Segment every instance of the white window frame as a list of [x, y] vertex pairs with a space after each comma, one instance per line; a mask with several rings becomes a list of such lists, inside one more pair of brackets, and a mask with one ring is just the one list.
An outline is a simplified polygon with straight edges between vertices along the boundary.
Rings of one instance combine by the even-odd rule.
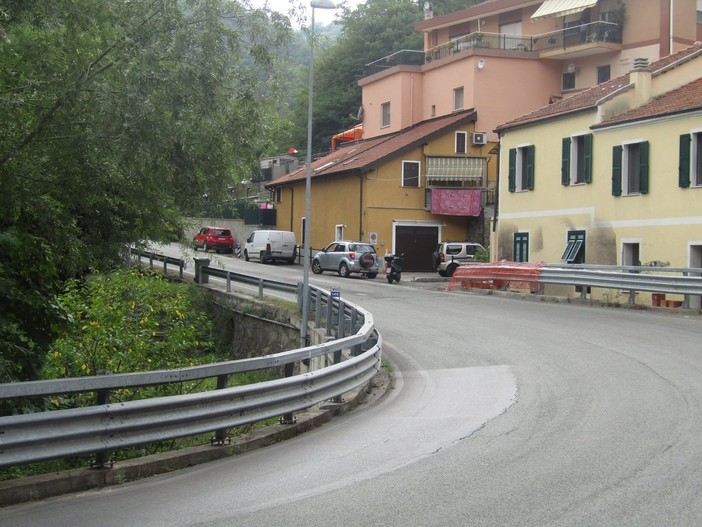
[[[402, 163], [401, 186], [405, 188], [421, 188], [421, 162], [412, 160], [403, 160]], [[417, 169], [417, 185], [405, 185], [405, 167], [411, 164], [416, 165]]]
[[632, 163], [633, 147], [637, 147], [640, 157], [640, 146], [644, 139], [638, 139], [634, 141], [628, 141], [622, 144], [623, 149], [622, 154], [622, 172], [621, 176], [622, 196], [637, 196], [641, 194], [641, 175], [639, 171], [638, 176], [638, 189], [632, 192], [630, 180], [631, 178], [630, 170], [638, 170], [640, 165], [638, 161], [636, 163]]
[[390, 102], [386, 102], [381, 104], [381, 128], [385, 128], [391, 126], [391, 107]]
[[343, 224], [339, 224], [335, 225], [335, 241], [341, 241], [345, 239], [344, 236], [345, 225]]
[[453, 93], [453, 111], [459, 111], [464, 109], [465, 99], [465, 94], [464, 87], [462, 86], [457, 88], [454, 88]]
[[[702, 187], [702, 129], [691, 130], [690, 166], [690, 187]], [[702, 0], [697, 1], [702, 2]]]
[[585, 171], [584, 166], [582, 171], [578, 170], [578, 159], [580, 155], [584, 156], [584, 145], [586, 134], [587, 133], [577, 134], [571, 136], [570, 163], [570, 185], [582, 185], [586, 183], [585, 178]]
[[[643, 245], [641, 238], [622, 238], [621, 243], [621, 266], [641, 266], [642, 258], [641, 250]], [[631, 261], [636, 252], [638, 255], [638, 261]]]
[[534, 145], [528, 144], [530, 145], [522, 145], [516, 147], [517, 152], [515, 170], [515, 192], [525, 192], [529, 190], [528, 185], [527, 162], [528, 148]]

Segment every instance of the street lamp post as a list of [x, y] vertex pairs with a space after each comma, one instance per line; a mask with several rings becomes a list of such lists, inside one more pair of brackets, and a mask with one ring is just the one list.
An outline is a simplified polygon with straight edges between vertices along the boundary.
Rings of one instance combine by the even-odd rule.
[[313, 0], [310, 4], [312, 10], [311, 17], [311, 30], [309, 76], [308, 97], [307, 140], [305, 192], [305, 212], [304, 231], [303, 290], [301, 337], [301, 347], [308, 346], [308, 325], [310, 310], [309, 277], [311, 253], [310, 232], [311, 184], [312, 168], [312, 134], [314, 59], [314, 17], [315, 9], [335, 9], [336, 5], [330, 0]]

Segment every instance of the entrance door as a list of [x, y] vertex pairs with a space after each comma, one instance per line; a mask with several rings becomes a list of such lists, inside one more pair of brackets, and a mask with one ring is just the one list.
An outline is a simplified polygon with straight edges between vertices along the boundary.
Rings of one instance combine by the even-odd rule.
[[435, 226], [397, 226], [395, 233], [395, 250], [396, 254], [400, 254], [404, 253], [405, 257], [403, 270], [417, 272], [431, 272], [435, 271], [433, 263], [433, 255], [439, 240], [439, 228]]

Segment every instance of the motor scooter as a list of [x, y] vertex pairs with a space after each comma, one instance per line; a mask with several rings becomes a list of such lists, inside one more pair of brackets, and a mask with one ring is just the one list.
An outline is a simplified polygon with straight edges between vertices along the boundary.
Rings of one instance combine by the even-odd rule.
[[392, 284], [394, 281], [398, 283], [400, 282], [402, 270], [402, 266], [404, 259], [404, 254], [399, 256], [395, 255], [385, 255], [384, 259], [386, 263], [385, 266], [385, 272], [388, 283]]

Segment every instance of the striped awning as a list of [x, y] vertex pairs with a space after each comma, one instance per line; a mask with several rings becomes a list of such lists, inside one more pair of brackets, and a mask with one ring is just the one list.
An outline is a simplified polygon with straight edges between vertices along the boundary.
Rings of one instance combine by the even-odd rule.
[[481, 157], [427, 157], [426, 162], [426, 177], [428, 182], [435, 181], [474, 181], [482, 183], [485, 175], [486, 163], [486, 159]]
[[545, 0], [544, 2], [531, 17], [532, 20], [536, 20], [551, 17], [565, 16], [567, 15], [579, 13], [586, 9], [594, 6], [597, 4], [597, 0]]

